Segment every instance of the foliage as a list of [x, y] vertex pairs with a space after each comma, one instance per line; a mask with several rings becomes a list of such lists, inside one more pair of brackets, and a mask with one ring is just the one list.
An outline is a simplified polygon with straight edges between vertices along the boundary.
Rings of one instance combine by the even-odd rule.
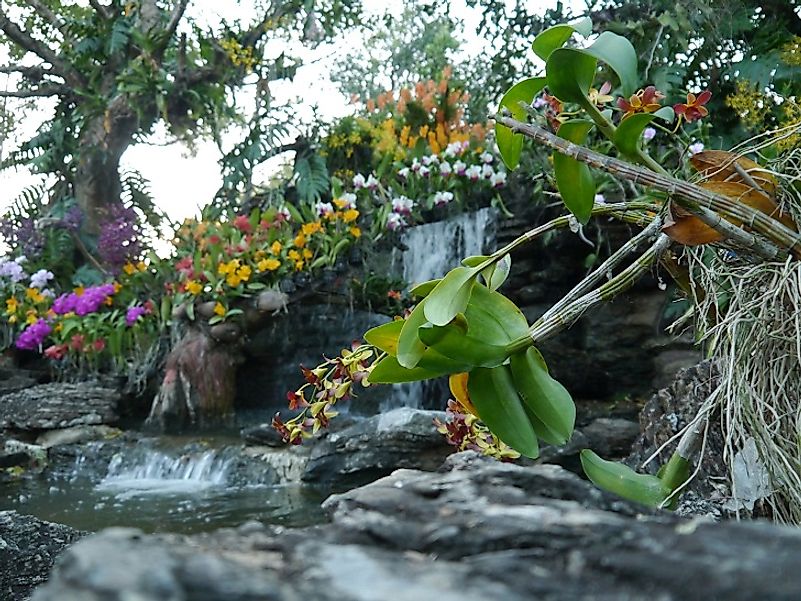
[[93, 286], [80, 286], [62, 293], [53, 273], [45, 269], [36, 270], [27, 260], [4, 260], [0, 265], [0, 294], [4, 301], [2, 349], [13, 345], [20, 350], [38, 352], [51, 361], [56, 371], [62, 378], [79, 379], [95, 374], [104, 373], [126, 377], [129, 385], [135, 388], [144, 385], [145, 373], [157, 359], [160, 333], [166, 319], [158, 298], [151, 298], [151, 294], [161, 288], [157, 258], [149, 262], [127, 263], [116, 279]]
[[267, 289], [277, 289], [281, 280], [296, 274], [316, 271], [336, 264], [338, 257], [361, 237], [359, 223], [360, 213], [351, 199], [335, 199], [336, 208], [330, 203], [303, 204], [299, 208], [288, 204], [263, 210], [255, 209], [248, 215], [227, 214], [218, 219], [186, 220], [178, 230], [176, 240], [176, 258], [175, 305], [185, 305], [191, 312], [196, 304], [209, 303], [212, 308], [209, 323], [214, 324], [244, 313], [240, 300], [253, 297]]

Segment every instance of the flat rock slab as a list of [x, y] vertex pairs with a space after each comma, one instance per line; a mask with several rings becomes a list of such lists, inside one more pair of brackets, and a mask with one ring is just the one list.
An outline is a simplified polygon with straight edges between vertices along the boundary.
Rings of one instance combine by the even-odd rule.
[[493, 462], [468, 452], [450, 457], [439, 473], [402, 469], [374, 483], [328, 499], [323, 506], [333, 519], [330, 524], [295, 530], [252, 523], [201, 535], [145, 535], [130, 529], [110, 529], [77, 543], [63, 554], [49, 582], [35, 593], [34, 601], [166, 600], [289, 601], [312, 599], [319, 601], [485, 601], [492, 598], [505, 601], [554, 600], [587, 601], [798, 600], [801, 587], [801, 531], [760, 522], [719, 524], [684, 520], [667, 513], [641, 514], [637, 507], [608, 496], [557, 465], [525, 467]]
[[57, 555], [67, 546], [80, 538], [83, 534], [67, 526], [42, 521], [31, 516], [21, 515], [13, 511], [1, 511], [0, 516], [0, 598], [8, 601], [28, 598], [35, 587], [45, 582]]
[[114, 424], [119, 420], [118, 410], [121, 394], [116, 390], [86, 383], [52, 383], [34, 386], [0, 397], [0, 427], [8, 429], [26, 431], [37, 431], [68, 428], [87, 425]]

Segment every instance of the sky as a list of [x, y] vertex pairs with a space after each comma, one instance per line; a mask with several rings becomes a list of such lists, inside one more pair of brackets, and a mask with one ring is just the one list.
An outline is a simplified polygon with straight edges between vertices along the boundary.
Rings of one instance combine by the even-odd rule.
[[[141, 172], [151, 183], [151, 191], [158, 205], [174, 220], [180, 221], [189, 216], [197, 215], [201, 207], [210, 202], [222, 183], [219, 165], [220, 153], [213, 143], [200, 142], [191, 154], [186, 146], [179, 144], [164, 145], [167, 139], [162, 131], [156, 131], [147, 144], [137, 144], [128, 149], [122, 159], [122, 169], [132, 168]], [[293, 81], [271, 86], [271, 93], [278, 102], [295, 100], [298, 119], [311, 119], [314, 106], [322, 118], [329, 121], [349, 113], [355, 109], [337, 86], [326, 79], [325, 74], [329, 65], [337, 59], [337, 45], [325, 44], [313, 50], [299, 49], [305, 64], [299, 69]], [[247, 1], [235, 3], [230, 0], [217, 0], [213, 2], [194, 0], [190, 6], [195, 15], [213, 22], [218, 15], [247, 17], [253, 12], [248, 10]], [[25, 188], [38, 180], [25, 171], [0, 171], [0, 212]], [[466, 7], [464, 0], [453, 0], [449, 2], [452, 15], [464, 19], [466, 32], [463, 52], [475, 53], [481, 51], [484, 41], [470, 34], [478, 20], [478, 13]], [[364, 0], [368, 12], [379, 13], [386, 11], [400, 12], [403, 0]], [[544, 10], [555, 6], [557, 0], [533, 0], [533, 4]], [[44, 99], [37, 106], [44, 119], [51, 109], [50, 100]], [[263, 167], [261, 175], [267, 176], [270, 170], [275, 170], [280, 161], [275, 160]], [[37, 121], [34, 116], [28, 119], [28, 134], [34, 133]], [[0, 74], [0, 87], [14, 85]], [[564, 2], [578, 9], [584, 4], [578, 0]], [[358, 39], [350, 44], [360, 45]], [[272, 48], [277, 54], [282, 49]]]

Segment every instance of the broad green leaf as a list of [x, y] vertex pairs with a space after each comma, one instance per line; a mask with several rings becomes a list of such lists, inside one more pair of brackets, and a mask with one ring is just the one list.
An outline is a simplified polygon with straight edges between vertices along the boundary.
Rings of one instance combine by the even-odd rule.
[[592, 451], [588, 449], [583, 449], [580, 455], [582, 466], [587, 477], [597, 486], [626, 499], [652, 507], [659, 507], [672, 492], [657, 476], [645, 474], [639, 474], [624, 464], [604, 460]]
[[467, 257], [461, 260], [461, 265], [467, 267], [475, 267], [491, 259], [491, 256], [487, 255], [476, 255]]
[[411, 369], [407, 369], [399, 364], [396, 357], [390, 356], [386, 356], [377, 363], [372, 369], [368, 379], [371, 384], [388, 384], [418, 381], [432, 379], [443, 375], [447, 372], [438, 373], [418, 366]]
[[404, 367], [410, 369], [416, 366], [425, 351], [425, 346], [420, 340], [417, 333], [418, 328], [426, 323], [426, 318], [424, 313], [425, 305], [428, 301], [428, 298], [421, 301], [413, 310], [403, 323], [398, 342], [397, 357], [399, 363]]
[[[425, 319], [436, 325], [443, 326], [449, 323], [457, 314], [465, 312], [477, 276], [479, 272], [478, 268], [457, 267], [450, 271], [437, 285], [425, 299], [424, 308]], [[404, 364], [402, 358], [400, 364]]]
[[568, 391], [557, 381], [549, 375], [539, 351], [530, 347], [526, 352], [513, 354], [510, 359], [510, 366], [515, 385], [525, 405], [541, 424], [545, 431], [537, 433], [547, 442], [560, 445], [566, 443], [571, 437], [575, 425], [576, 407]]
[[[505, 93], [500, 103], [499, 112], [506, 108], [516, 120], [521, 121], [525, 119], [526, 113], [519, 103], [523, 102], [530, 104], [534, 98], [545, 86], [545, 77], [527, 79], [517, 83]], [[523, 136], [512, 132], [512, 130], [504, 125], [495, 124], [496, 142], [502, 158], [508, 169], [513, 170], [518, 166], [523, 143]]]
[[[595, 193], [595, 185], [589, 167], [585, 164], [560, 153], [555, 153], [553, 157], [554, 171], [558, 190], [565, 205], [582, 224], [587, 223], [591, 215]], [[585, 120], [572, 120], [560, 125], [558, 132], [558, 136], [577, 144], [584, 144], [588, 133], [593, 128], [593, 123]]]
[[532, 44], [532, 49], [538, 57], [545, 61], [554, 50], [562, 47], [574, 32], [578, 32], [584, 37], [588, 37], [592, 31], [592, 20], [588, 17], [584, 17], [571, 24], [564, 24], [556, 25], [545, 30], [538, 34]]
[[[682, 485], [689, 479], [691, 471], [691, 466], [688, 460], [682, 457], [676, 452], [674, 452], [668, 462], [661, 467], [657, 475], [660, 479], [665, 487], [672, 492]], [[678, 503], [678, 494], [667, 505], [669, 509], [674, 509]]]
[[394, 320], [373, 328], [367, 331], [364, 335], [364, 339], [369, 343], [392, 356], [396, 356], [398, 351], [398, 341], [404, 324], [404, 320]]
[[435, 279], [420, 283], [411, 288], [409, 292], [413, 296], [421, 299], [427, 297], [434, 288], [441, 280], [441, 279]]
[[511, 256], [507, 252], [500, 260], [495, 262], [486, 268], [482, 270], [481, 274], [489, 289], [493, 291], [497, 290], [505, 281], [510, 273], [511, 265]]
[[506, 346], [494, 345], [480, 339], [468, 336], [463, 330], [454, 324], [449, 324], [445, 326], [430, 326], [422, 327], [418, 330], [418, 334], [423, 343], [450, 359], [468, 364], [471, 367], [494, 367], [502, 364], [509, 356]]
[[465, 363], [446, 357], [433, 348], [427, 348], [419, 362], [418, 367], [440, 375], [450, 374], [468, 371], [472, 367]]
[[607, 31], [602, 33], [593, 44], [582, 50], [586, 53], [604, 62], [617, 74], [621, 84], [621, 90], [626, 97], [632, 94], [638, 87], [638, 64], [636, 51], [628, 39], [612, 32]]
[[546, 66], [546, 75], [547, 85], [551, 93], [564, 102], [570, 102], [582, 104], [588, 102], [587, 95], [593, 83], [597, 68], [597, 60], [592, 56], [580, 50], [565, 48], [560, 48], [553, 51], [548, 58]]
[[493, 291], [482, 285], [475, 285], [470, 301], [464, 314], [468, 325], [467, 335], [490, 344], [505, 345], [528, 334], [528, 322], [520, 309], [510, 300], [501, 293]]
[[468, 378], [468, 389], [469, 397], [478, 412], [480, 418], [494, 434], [511, 447], [527, 457], [536, 458], [540, 454], [536, 435], [527, 417], [521, 401], [514, 386], [509, 368], [504, 365], [489, 369], [477, 368], [471, 371]]
[[655, 118], [659, 118], [667, 122], [671, 122], [674, 117], [674, 110], [670, 107], [663, 107], [653, 113], [643, 113], [635, 114], [623, 120], [617, 128], [613, 141], [618, 150], [624, 155], [630, 157], [635, 157], [640, 147], [640, 139], [644, 130]]

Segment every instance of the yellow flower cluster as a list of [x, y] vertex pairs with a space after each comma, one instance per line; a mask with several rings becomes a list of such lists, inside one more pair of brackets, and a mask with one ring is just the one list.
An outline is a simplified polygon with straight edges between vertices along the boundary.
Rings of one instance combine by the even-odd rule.
[[124, 265], [122, 270], [128, 275], [132, 275], [138, 272], [143, 272], [147, 270], [147, 265], [142, 261], [140, 261], [135, 265], [129, 262]]
[[[801, 126], [801, 104], [790, 99], [786, 99], [782, 106], [783, 117], [780, 126], [785, 127], [796, 125]], [[780, 140], [777, 144], [780, 151], [787, 151], [801, 146], [801, 133], [797, 128], [794, 133]]]
[[256, 67], [258, 60], [255, 55], [252, 47], [244, 47], [236, 39], [226, 39], [219, 42], [226, 55], [233, 65], [244, 67], [246, 71], [250, 72]]
[[230, 287], [235, 288], [241, 283], [249, 281], [253, 269], [248, 265], [241, 265], [240, 259], [232, 259], [231, 261], [219, 264], [217, 270], [218, 275], [222, 275], [226, 277], [226, 282]]
[[756, 87], [746, 80], [741, 80], [737, 82], [735, 92], [726, 98], [725, 104], [736, 112], [745, 127], [754, 130], [760, 128], [764, 123], [768, 109], [768, 98]]
[[789, 65], [801, 66], [801, 36], [794, 36], [791, 40], [782, 47], [780, 57], [782, 61]]

